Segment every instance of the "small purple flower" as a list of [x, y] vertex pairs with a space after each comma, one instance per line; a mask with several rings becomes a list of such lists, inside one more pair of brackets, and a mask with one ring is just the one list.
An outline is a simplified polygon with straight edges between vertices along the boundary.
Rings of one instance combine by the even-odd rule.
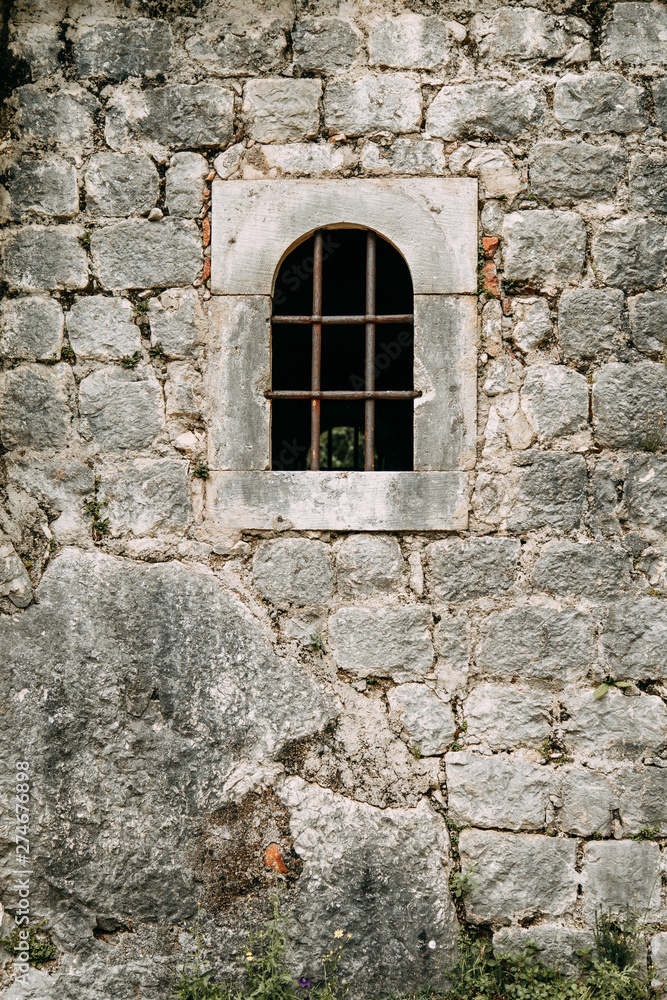
[[[298, 981], [299, 986], [304, 989], [310, 987], [311, 984], [309, 979], [305, 977], [300, 977]], [[309, 1000], [306, 997], [305, 1000]]]

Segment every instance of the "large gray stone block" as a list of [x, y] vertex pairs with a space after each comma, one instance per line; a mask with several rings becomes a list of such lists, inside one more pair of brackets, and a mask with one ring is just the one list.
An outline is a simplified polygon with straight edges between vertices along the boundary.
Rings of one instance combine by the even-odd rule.
[[289, 142], [305, 140], [315, 137], [319, 130], [319, 103], [322, 92], [322, 82], [318, 79], [293, 79], [276, 77], [250, 80], [245, 83], [243, 105], [243, 119], [248, 136], [260, 142]]
[[560, 772], [561, 780], [558, 786], [558, 798], [559, 804], [556, 821], [557, 826], [566, 833], [588, 837], [597, 834], [604, 837], [610, 836], [612, 831], [612, 813], [617, 801], [614, 793], [612, 780], [605, 774], [587, 767], [576, 767], [572, 766]]
[[667, 370], [664, 365], [646, 361], [635, 364], [612, 363], [605, 365], [595, 373], [593, 388], [593, 412], [596, 439], [604, 446], [619, 448], [643, 448], [655, 435], [662, 436], [661, 419], [667, 406]]
[[233, 92], [228, 88], [206, 83], [192, 85], [176, 84], [143, 91], [127, 88], [118, 88], [108, 101], [105, 134], [107, 143], [113, 150], [124, 151], [138, 147], [162, 159], [166, 159], [166, 149], [190, 148], [226, 145], [233, 137]]
[[667, 735], [667, 709], [659, 697], [642, 694], [635, 696], [626, 695], [613, 687], [604, 697], [597, 699], [593, 698], [593, 689], [569, 693], [563, 700], [568, 717], [561, 725], [565, 744], [569, 751], [586, 756], [605, 757], [621, 760], [640, 760], [646, 755], [656, 755], [664, 745]]
[[395, 537], [367, 534], [361, 534], [344, 537], [336, 550], [335, 558], [338, 591], [345, 597], [352, 597], [384, 591], [391, 591], [401, 584], [403, 569], [403, 558], [398, 542]]
[[59, 71], [65, 48], [64, 41], [59, 24], [32, 22], [12, 18], [9, 22], [9, 49], [20, 60], [29, 63], [32, 79], [37, 80]]
[[374, 21], [369, 27], [368, 44], [370, 65], [402, 69], [423, 69], [430, 70], [448, 63], [451, 57], [452, 40], [446, 21], [438, 17], [405, 12], [396, 17], [382, 18]]
[[478, 668], [486, 674], [508, 678], [554, 680], [562, 682], [572, 678], [585, 676], [594, 657], [593, 630], [594, 621], [589, 614], [571, 610], [560, 611], [549, 608], [528, 605], [506, 611], [493, 612], [481, 621], [475, 655]]
[[331, 132], [342, 132], [350, 137], [380, 130], [386, 130], [397, 134], [418, 131], [422, 113], [419, 83], [410, 76], [396, 72], [388, 72], [381, 75], [367, 74], [357, 79], [337, 78], [328, 83], [324, 101], [326, 127]]
[[539, 830], [544, 827], [549, 798], [549, 774], [543, 766], [502, 754], [482, 756], [461, 752], [447, 754], [446, 763], [449, 817], [460, 825], [511, 830]]
[[550, 452], [528, 451], [521, 456], [521, 465], [513, 473], [515, 499], [507, 518], [507, 529], [516, 532], [529, 531], [548, 526], [565, 531], [573, 530], [579, 526], [583, 517], [586, 498], [587, 474], [585, 462], [582, 456]]
[[263, 597], [280, 607], [314, 605], [325, 603], [332, 594], [333, 582], [330, 548], [322, 542], [300, 538], [287, 538], [264, 541], [259, 547], [253, 559], [253, 572], [255, 584]]
[[282, 71], [285, 65], [288, 41], [284, 25], [279, 19], [254, 31], [248, 24], [242, 33], [231, 31], [225, 22], [214, 21], [210, 24], [202, 23], [200, 33], [187, 38], [185, 47], [189, 55], [214, 75], [221, 77]]
[[2, 402], [0, 409], [0, 435], [5, 448], [21, 447], [39, 450], [61, 447], [66, 444], [70, 435], [73, 416], [70, 406], [70, 401], [74, 391], [74, 380], [70, 366], [62, 364], [51, 367], [29, 364], [9, 370], [3, 374], [0, 391]]
[[147, 449], [162, 430], [164, 421], [162, 389], [158, 381], [152, 374], [147, 377], [140, 371], [134, 372], [106, 366], [85, 377], [79, 387], [79, 408], [81, 416], [81, 433], [92, 440], [101, 451], [124, 451], [130, 449]]
[[624, 600], [611, 609], [601, 634], [602, 646], [609, 665], [610, 674], [615, 677], [640, 681], [667, 677], [667, 606], [664, 599], [645, 597], [636, 601]]
[[79, 145], [87, 146], [92, 143], [93, 135], [94, 117], [102, 110], [99, 102], [92, 94], [76, 88], [60, 89], [53, 93], [44, 93], [33, 85], [25, 85], [14, 92], [12, 100], [16, 105], [16, 124], [22, 137], [26, 139], [41, 142], [54, 142], [66, 149]]
[[464, 712], [467, 725], [466, 736], [473, 741], [477, 741], [494, 751], [513, 749], [520, 746], [537, 747], [551, 732], [551, 697], [549, 692], [541, 688], [530, 688], [517, 685], [481, 683], [475, 686], [464, 703]]
[[191, 289], [169, 289], [158, 297], [150, 299], [148, 316], [151, 333], [151, 341], [153, 345], [159, 344], [168, 356], [174, 358], [186, 358], [195, 355], [202, 339], [199, 328], [203, 323], [202, 309], [196, 290]]
[[520, 549], [520, 543], [511, 539], [479, 538], [439, 540], [430, 544], [427, 549], [431, 593], [440, 600], [451, 601], [462, 601], [490, 595], [500, 595], [512, 587], [516, 579]]
[[531, 575], [531, 583], [535, 588], [563, 596], [568, 594], [580, 596], [592, 601], [614, 601], [631, 587], [630, 568], [630, 557], [625, 550], [603, 543], [582, 544], [563, 540], [550, 542], [544, 547]]
[[643, 353], [654, 357], [658, 356], [662, 359], [667, 351], [667, 292], [654, 292], [650, 291], [630, 298], [628, 302], [632, 340], [635, 347]]
[[156, 222], [136, 219], [114, 223], [94, 231], [91, 240], [91, 249], [95, 270], [102, 286], [107, 289], [163, 287], [191, 284], [201, 267], [202, 254], [201, 241], [196, 225], [191, 221], [175, 219]]
[[531, 126], [539, 124], [547, 110], [543, 89], [534, 83], [522, 82], [513, 85], [491, 82], [477, 82], [467, 84], [449, 85], [442, 87], [430, 106], [426, 116], [426, 129], [433, 135], [448, 140], [464, 138], [489, 137], [504, 139], [517, 137]]
[[119, 359], [140, 349], [140, 328], [133, 323], [133, 308], [130, 302], [123, 298], [95, 295], [78, 298], [67, 315], [67, 327], [70, 343], [78, 359], [92, 359], [103, 361]]
[[15, 607], [22, 608], [27, 607], [32, 599], [32, 589], [29, 576], [23, 563], [18, 556], [11, 541], [7, 536], [0, 532], [0, 597], [8, 597]]
[[610, 145], [596, 146], [584, 142], [568, 141], [543, 141], [535, 144], [530, 151], [529, 160], [531, 190], [539, 199], [554, 205], [568, 205], [578, 200], [598, 201], [615, 198], [619, 183], [623, 179], [628, 158], [622, 149]]
[[154, 206], [158, 196], [159, 175], [149, 156], [131, 153], [122, 154], [109, 152], [101, 152], [93, 155], [88, 163], [85, 174], [86, 208], [92, 215], [114, 217], [145, 214]]
[[630, 291], [658, 285], [662, 281], [667, 255], [667, 226], [651, 219], [621, 218], [606, 223], [592, 241], [593, 256], [599, 275], [606, 284], [614, 285]]
[[397, 606], [387, 605], [374, 608], [346, 608], [333, 613], [329, 623], [329, 637], [334, 657], [339, 668], [349, 672], [356, 677], [389, 677], [398, 683], [423, 680], [433, 669], [433, 649], [428, 628], [432, 621], [429, 609], [423, 606]]
[[0, 305], [0, 355], [10, 359], [19, 359], [33, 361], [59, 357], [62, 343], [64, 325], [62, 308], [56, 300], [40, 296], [28, 296], [19, 298], [7, 299]]
[[664, 836], [667, 829], [667, 769], [654, 766], [633, 765], [620, 768], [614, 775], [615, 793], [614, 801], [618, 808], [624, 833], [632, 835], [648, 825], [658, 827], [660, 835]]
[[660, 909], [660, 847], [655, 843], [623, 841], [590, 842], [585, 845], [584, 871], [585, 875], [584, 892], [584, 904], [586, 915], [591, 921], [597, 911], [612, 912], [620, 916], [625, 914], [628, 908], [639, 910], [649, 921], [657, 919]]
[[506, 214], [503, 225], [503, 234], [505, 261], [505, 275], [508, 280], [528, 281], [541, 287], [561, 287], [579, 279], [584, 265], [586, 249], [586, 229], [583, 219], [575, 212], [558, 212], [546, 210], [530, 210]]
[[168, 71], [170, 63], [172, 40], [171, 28], [166, 21], [150, 18], [134, 17], [128, 20], [112, 19], [98, 22], [91, 26], [83, 26], [74, 34], [73, 47], [74, 66], [78, 77], [100, 76], [115, 81], [137, 76], [153, 77]]
[[398, 685], [390, 689], [387, 695], [391, 717], [407, 734], [410, 747], [419, 751], [422, 756], [429, 756], [443, 754], [453, 740], [456, 732], [456, 722], [450, 705], [442, 700], [423, 684], [407, 683]]
[[651, 528], [661, 531], [667, 531], [667, 462], [664, 457], [648, 454], [635, 454], [629, 458], [625, 494], [629, 525], [635, 528]]
[[77, 544], [86, 546], [90, 544], [91, 528], [90, 519], [84, 516], [84, 497], [93, 495], [95, 474], [94, 469], [78, 459], [71, 458], [67, 452], [52, 457], [44, 457], [31, 452], [20, 454], [15, 452], [6, 457], [8, 484], [36, 499], [40, 506], [49, 516], [49, 528], [59, 544]]
[[192, 218], [198, 216], [202, 209], [205, 179], [209, 172], [209, 167], [205, 158], [199, 154], [188, 152], [177, 153], [171, 158], [166, 177], [166, 202], [170, 216]]
[[351, 66], [359, 52], [362, 40], [361, 35], [350, 22], [339, 18], [322, 16], [314, 17], [305, 16], [298, 20], [291, 34], [293, 54], [295, 66], [302, 73], [322, 73], [333, 76]]
[[101, 495], [113, 498], [104, 514], [109, 517], [111, 535], [130, 533], [135, 537], [163, 530], [182, 532], [187, 527], [190, 513], [188, 486], [188, 462], [179, 460], [140, 458], [99, 468]]
[[560, 79], [556, 86], [554, 96], [554, 114], [560, 125], [571, 131], [598, 133], [610, 131], [623, 134], [645, 130], [647, 124], [644, 89], [628, 81], [621, 74], [593, 71], [579, 75], [568, 74]]
[[611, 18], [605, 26], [601, 47], [601, 53], [603, 60], [628, 65], [637, 65], [642, 67], [653, 64], [660, 66], [667, 66], [667, 11], [661, 3], [650, 3], [633, 1], [613, 4]]
[[589, 403], [588, 384], [585, 377], [565, 366], [545, 364], [529, 366], [521, 392], [521, 403], [524, 413], [535, 430], [540, 444], [550, 444], [557, 438], [586, 430], [588, 426]]
[[62, 226], [47, 228], [39, 226], [31, 226], [8, 232], [5, 237], [3, 248], [3, 277], [11, 289], [22, 291], [62, 290], [69, 291], [85, 288], [89, 281], [87, 256], [78, 239], [83, 235], [83, 228], [72, 226]]
[[461, 832], [459, 846], [463, 872], [474, 864], [478, 866], [477, 885], [466, 899], [466, 911], [468, 919], [476, 923], [496, 922], [507, 923], [529, 917], [557, 918], [572, 913], [576, 902], [577, 876], [575, 871], [576, 841], [529, 834], [524, 835], [467, 829]]
[[663, 214], [667, 214], [667, 157], [664, 153], [636, 154], [631, 159], [629, 174], [630, 194], [631, 205], [638, 210], [654, 211]]
[[17, 221], [27, 214], [41, 215], [59, 219], [68, 219], [73, 217], [79, 212], [79, 199], [77, 183], [77, 174], [74, 165], [58, 157], [46, 156], [36, 159], [25, 156], [9, 168], [6, 184], [8, 202], [3, 212], [6, 218]]
[[538, 945], [534, 957], [539, 963], [552, 968], [557, 968], [565, 977], [579, 977], [582, 966], [582, 953], [587, 949], [593, 949], [594, 939], [592, 932], [574, 927], [551, 924], [542, 924], [525, 927], [504, 927], [493, 932], [493, 947], [495, 955], [513, 954], [524, 951], [529, 946]]
[[621, 332], [624, 296], [622, 290], [612, 289], [567, 289], [562, 293], [559, 303], [559, 341], [566, 357], [575, 360], [588, 360], [613, 350], [615, 339]]
[[[479, 53], [501, 59], [533, 60], [542, 61], [565, 58], [572, 53], [573, 61], [582, 61], [590, 56], [589, 38], [590, 28], [585, 21], [575, 17], [556, 17], [538, 10], [516, 8], [505, 6], [491, 15], [478, 14], [473, 18], [470, 29], [471, 36], [477, 44]], [[582, 51], [573, 52], [576, 46], [582, 46]]]

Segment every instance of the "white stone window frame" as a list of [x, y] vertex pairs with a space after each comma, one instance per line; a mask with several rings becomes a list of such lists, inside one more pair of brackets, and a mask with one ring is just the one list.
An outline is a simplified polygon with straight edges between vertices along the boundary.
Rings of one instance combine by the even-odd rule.
[[[211, 289], [208, 366], [209, 433], [207, 510], [212, 522], [222, 528], [269, 530], [462, 530], [468, 523], [468, 471], [474, 468], [476, 438], [477, 290], [477, 180], [464, 178], [412, 179], [251, 180], [213, 181], [212, 202]], [[414, 387], [423, 393], [414, 401], [414, 471], [396, 472], [318, 471], [279, 471], [271, 469], [271, 405], [264, 393], [271, 388], [271, 335], [272, 295], [280, 264], [293, 249], [319, 229], [351, 228], [372, 229], [399, 250], [411, 270], [414, 295]]]

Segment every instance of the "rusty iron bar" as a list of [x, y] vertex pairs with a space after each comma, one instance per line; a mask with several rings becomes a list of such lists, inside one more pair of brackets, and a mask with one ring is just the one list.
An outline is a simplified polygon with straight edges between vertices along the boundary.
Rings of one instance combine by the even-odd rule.
[[309, 325], [313, 323], [318, 323], [322, 325], [360, 325], [369, 323], [380, 324], [414, 323], [414, 314], [360, 315], [348, 315], [326, 316], [316, 314], [310, 316], [306, 315], [294, 316], [273, 316], [272, 322], [278, 324], [292, 324]]
[[[375, 386], [375, 333], [376, 327], [374, 319], [375, 311], [376, 287], [376, 240], [375, 233], [367, 232], [366, 261], [366, 304], [365, 308], [367, 320], [365, 326], [365, 389], [367, 393], [373, 393]], [[365, 456], [364, 467], [365, 471], [374, 471], [375, 406], [375, 399], [371, 396], [367, 396], [365, 404]]]
[[[321, 317], [322, 312], [323, 286], [323, 235], [321, 230], [315, 233], [314, 242], [313, 299], [312, 317]], [[319, 393], [321, 381], [322, 335], [322, 322], [314, 319], [312, 323], [311, 389], [313, 393]], [[320, 429], [321, 407], [319, 395], [312, 395], [311, 400], [311, 456], [310, 469], [317, 472], [320, 468]]]
[[380, 400], [387, 399], [398, 400], [419, 398], [422, 394], [422, 390], [375, 390], [369, 391], [359, 390], [268, 390], [263, 395], [268, 399], [289, 399], [352, 400]]

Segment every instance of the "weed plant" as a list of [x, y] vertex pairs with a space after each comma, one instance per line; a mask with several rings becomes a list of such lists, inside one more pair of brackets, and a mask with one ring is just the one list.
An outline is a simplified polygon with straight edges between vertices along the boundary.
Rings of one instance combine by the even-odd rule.
[[[28, 927], [28, 963], [36, 968], [41, 969], [44, 963], [54, 960], [57, 953], [56, 947], [52, 942], [46, 930], [46, 921], [42, 920], [38, 925]], [[24, 943], [19, 936], [19, 930], [17, 926], [6, 938], [0, 939], [0, 946], [11, 955], [16, 955], [25, 949]]]

